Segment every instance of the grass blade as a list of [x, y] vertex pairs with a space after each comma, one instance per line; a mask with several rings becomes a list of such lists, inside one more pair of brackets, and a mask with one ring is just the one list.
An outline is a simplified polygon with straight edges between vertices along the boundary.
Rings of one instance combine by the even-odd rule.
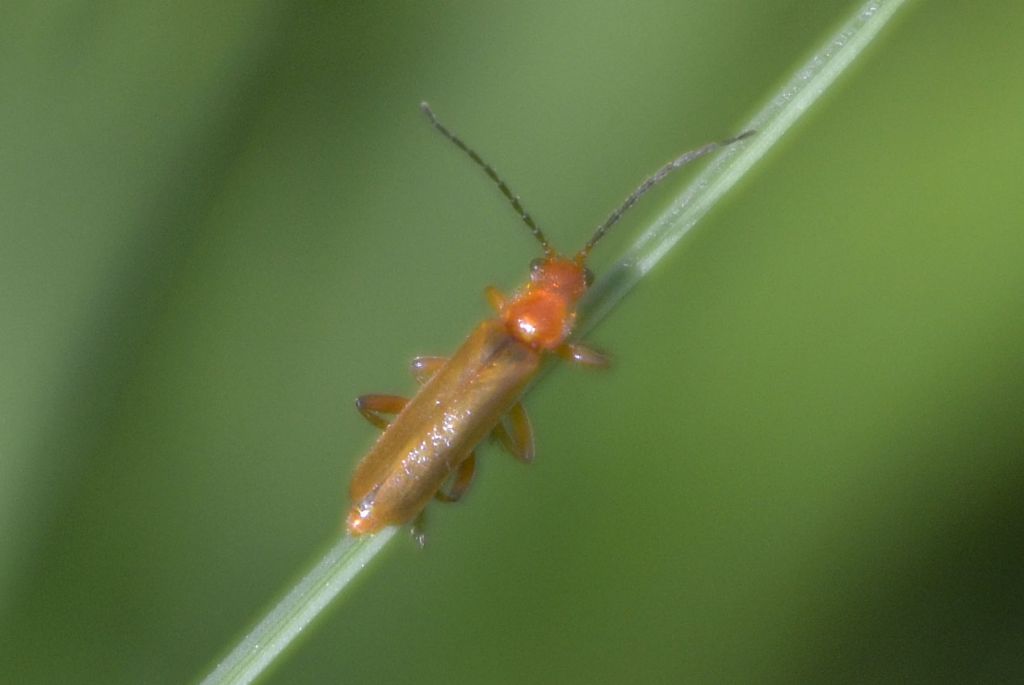
[[338, 540], [321, 559], [234, 648], [203, 681], [202, 685], [236, 685], [251, 682], [263, 672], [331, 602], [392, 537], [397, 529], [392, 527], [372, 536], [355, 539], [346, 535]]
[[673, 200], [670, 206], [634, 243], [623, 256], [588, 293], [580, 308], [582, 323], [579, 333], [585, 333], [604, 317], [696, 224], [782, 137], [814, 104], [867, 47], [906, 0], [871, 0], [860, 7], [850, 19], [801, 67], [764, 108], [736, 131], [755, 130], [757, 134], [741, 143], [718, 152], [705, 170]]
[[[759, 132], [753, 138], [722, 151], [696, 179], [676, 197], [667, 211], [644, 232], [610, 271], [591, 289], [581, 307], [582, 333], [602, 319], [717, 202], [751, 169], [814, 104], [867, 47], [907, 0], [872, 0], [859, 7], [849, 20], [808, 60], [762, 110], [738, 130], [753, 129]], [[260, 675], [383, 547], [393, 536], [396, 529], [390, 528], [377, 535], [356, 541], [346, 536], [336, 543], [304, 578], [244, 637], [210, 675], [201, 682], [205, 685], [250, 683]]]

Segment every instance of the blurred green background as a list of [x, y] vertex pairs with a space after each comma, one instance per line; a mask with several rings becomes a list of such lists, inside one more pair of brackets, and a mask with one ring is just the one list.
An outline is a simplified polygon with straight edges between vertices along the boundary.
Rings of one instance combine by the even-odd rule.
[[[450, 352], [487, 311], [482, 287], [514, 288], [538, 250], [493, 187], [426, 124], [416, 107], [422, 98], [500, 169], [559, 247], [571, 251], [642, 178], [678, 151], [736, 132], [858, 2], [339, 2], [99, 3], [7, 2], [0, 11], [0, 655], [4, 683], [180, 683], [199, 676], [339, 534], [349, 472], [376, 435], [351, 404], [362, 392], [411, 393], [410, 357]], [[431, 509], [430, 544], [420, 552], [402, 535], [266, 681], [278, 683], [866, 682], [919, 681], [1000, 682], [1024, 679], [1024, 199], [1024, 10], [1017, 1], [912, 3], [811, 114], [588, 339], [615, 356], [607, 374], [559, 367], [528, 395], [539, 457], [528, 469], [490, 447], [466, 503]], [[593, 255], [599, 275], [683, 184], [679, 177], [644, 202]]]

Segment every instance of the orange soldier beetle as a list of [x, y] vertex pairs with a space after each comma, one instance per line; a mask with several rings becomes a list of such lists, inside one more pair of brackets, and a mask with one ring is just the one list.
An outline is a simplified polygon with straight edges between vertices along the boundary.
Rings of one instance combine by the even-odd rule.
[[[348, 532], [355, 536], [375, 533], [387, 526], [404, 524], [416, 519], [414, 533], [422, 543], [418, 525], [429, 499], [456, 502], [470, 486], [475, 468], [475, 448], [490, 434], [509, 452], [524, 463], [534, 460], [534, 439], [531, 425], [520, 401], [521, 394], [539, 370], [544, 355], [553, 353], [578, 364], [601, 367], [608, 364], [607, 358], [581, 344], [567, 341], [574, 329], [576, 304], [594, 279], [585, 262], [592, 248], [641, 196], [675, 170], [722, 147], [753, 135], [752, 131], [684, 153], [647, 178], [596, 230], [584, 247], [572, 257], [559, 256], [521, 202], [491, 166], [439, 121], [426, 102], [420, 106], [434, 128], [469, 156], [493, 180], [541, 246], [545, 255], [531, 262], [529, 282], [508, 299], [492, 286], [485, 288], [486, 298], [499, 315], [480, 324], [450, 359], [417, 356], [411, 364], [413, 374], [422, 387], [411, 399], [390, 395], [363, 395], [355, 401], [361, 415], [384, 432], [358, 466], [350, 486], [351, 507], [346, 522]], [[396, 414], [391, 423], [382, 418], [383, 414]], [[447, 492], [442, 488], [450, 478], [452, 482]]]

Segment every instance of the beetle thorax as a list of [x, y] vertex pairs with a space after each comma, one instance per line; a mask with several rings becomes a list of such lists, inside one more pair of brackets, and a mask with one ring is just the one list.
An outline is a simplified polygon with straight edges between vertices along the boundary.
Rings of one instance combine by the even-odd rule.
[[510, 334], [524, 343], [538, 349], [553, 350], [563, 344], [572, 332], [575, 321], [575, 305], [587, 288], [584, 268], [580, 261], [554, 257], [538, 260], [532, 265], [530, 282], [507, 303], [501, 314], [503, 320]]

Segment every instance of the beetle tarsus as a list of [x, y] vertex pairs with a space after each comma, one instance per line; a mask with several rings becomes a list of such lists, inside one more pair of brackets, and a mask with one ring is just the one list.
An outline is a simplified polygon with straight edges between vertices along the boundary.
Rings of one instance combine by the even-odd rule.
[[400, 396], [371, 394], [358, 397], [356, 401], [356, 408], [366, 420], [381, 430], [385, 430], [391, 422], [384, 419], [380, 414], [398, 414], [408, 402], [408, 399]]

